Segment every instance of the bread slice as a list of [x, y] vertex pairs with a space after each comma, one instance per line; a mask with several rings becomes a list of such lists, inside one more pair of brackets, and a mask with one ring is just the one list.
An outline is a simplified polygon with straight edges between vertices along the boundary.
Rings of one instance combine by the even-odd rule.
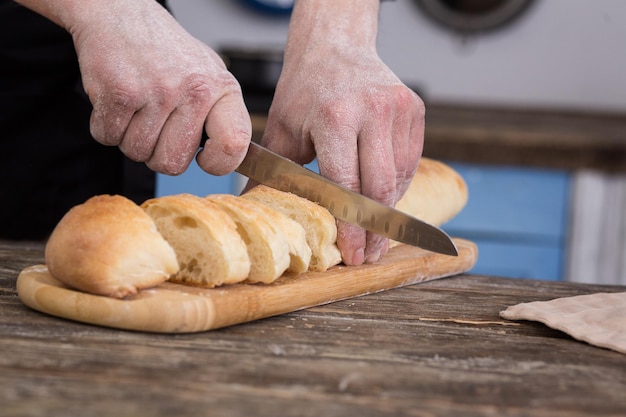
[[439, 161], [423, 157], [419, 161], [418, 169], [406, 193], [398, 202], [395, 207], [399, 210], [411, 215], [435, 226], [439, 226], [450, 220], [458, 214], [466, 204], [468, 199], [468, 190], [464, 179], [451, 167]]
[[206, 287], [212, 287], [240, 282], [248, 277], [250, 270], [250, 261], [245, 244], [238, 232], [235, 222], [216, 204], [198, 196], [187, 194], [180, 194], [149, 199], [140, 206], [154, 219], [159, 231], [175, 250], [180, 264], [181, 270], [171, 278], [171, 281]]
[[313, 271], [325, 271], [330, 267], [341, 262], [341, 255], [336, 245], [337, 233], [336, 222], [333, 216], [324, 208], [310, 201], [290, 193], [281, 191], [262, 185], [258, 185], [240, 197], [259, 202], [287, 216], [297, 222], [304, 228], [307, 242], [312, 253], [309, 269]]
[[252, 283], [272, 283], [283, 274], [290, 264], [289, 246], [286, 237], [272, 224], [274, 215], [266, 211], [259, 210], [258, 204], [228, 194], [214, 194], [206, 197], [207, 200], [216, 204], [227, 213], [236, 224], [239, 233], [246, 245], [251, 264], [250, 272], [246, 282]]
[[249, 199], [245, 200], [257, 205], [269, 214], [267, 215], [272, 217], [271, 223], [276, 227], [279, 228], [282, 234], [286, 236], [289, 247], [290, 261], [290, 265], [286, 272], [294, 274], [300, 274], [306, 272], [309, 268], [312, 256], [312, 252], [306, 240], [306, 233], [302, 225], [281, 212], [274, 210], [267, 206], [259, 202]]
[[85, 202], [70, 209], [56, 226], [45, 246], [45, 261], [51, 275], [68, 286], [84, 292], [118, 298], [122, 298], [135, 294], [139, 290], [160, 284], [180, 270], [175, 252], [159, 233], [153, 220], [134, 202], [122, 196], [116, 195], [100, 195], [91, 198]]

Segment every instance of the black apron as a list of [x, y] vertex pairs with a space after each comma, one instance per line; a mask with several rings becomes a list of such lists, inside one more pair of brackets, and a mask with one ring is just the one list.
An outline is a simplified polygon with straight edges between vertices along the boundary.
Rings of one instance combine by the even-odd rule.
[[0, 239], [20, 239], [37, 240], [46, 238], [63, 215], [72, 207], [97, 194], [122, 194], [138, 203], [154, 196], [156, 175], [142, 163], [133, 162], [124, 156], [117, 147], [107, 147], [96, 142], [89, 133], [89, 121], [92, 107], [82, 87], [78, 63], [71, 36], [64, 30], [41, 16], [10, 1], [1, 1], [0, 6]]

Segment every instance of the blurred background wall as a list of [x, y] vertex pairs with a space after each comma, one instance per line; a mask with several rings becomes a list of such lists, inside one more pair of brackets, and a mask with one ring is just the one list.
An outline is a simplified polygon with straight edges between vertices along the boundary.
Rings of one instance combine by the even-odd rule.
[[[537, 0], [525, 14], [504, 28], [483, 34], [463, 36], [443, 28], [427, 18], [412, 0], [397, 0], [382, 4], [379, 31], [379, 52], [384, 61], [406, 82], [416, 86], [428, 100], [568, 108], [626, 110], [626, 54], [623, 49], [626, 38], [626, 2], [622, 0]], [[171, 0], [171, 7], [178, 20], [194, 35], [214, 48], [229, 45], [260, 46], [284, 44], [288, 26], [288, 17], [268, 15], [257, 11], [236, 0]]]

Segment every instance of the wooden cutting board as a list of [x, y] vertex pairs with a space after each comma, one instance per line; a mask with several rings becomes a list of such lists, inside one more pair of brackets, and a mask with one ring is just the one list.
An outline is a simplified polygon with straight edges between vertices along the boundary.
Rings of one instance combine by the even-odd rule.
[[458, 274], [470, 270], [477, 260], [478, 252], [475, 243], [466, 240], [454, 239], [459, 251], [459, 257], [442, 255], [409, 246], [401, 245], [393, 248], [377, 263], [358, 266], [336, 266], [324, 272], [310, 272], [295, 276], [285, 275], [272, 284], [239, 284], [210, 289], [199, 288], [166, 282], [154, 288], [141, 291], [136, 295], [122, 300], [89, 294], [71, 289], [52, 277], [44, 265], [31, 266], [21, 272], [17, 281], [18, 294], [23, 303], [38, 311], [62, 318], [108, 327], [131, 330], [165, 333], [184, 333], [205, 331], [251, 321], [350, 298]]

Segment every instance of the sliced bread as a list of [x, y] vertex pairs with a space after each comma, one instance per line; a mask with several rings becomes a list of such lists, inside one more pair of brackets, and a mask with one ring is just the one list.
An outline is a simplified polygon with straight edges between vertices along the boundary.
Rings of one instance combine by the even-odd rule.
[[180, 264], [181, 270], [171, 278], [171, 281], [206, 287], [212, 287], [241, 282], [247, 278], [250, 271], [250, 262], [245, 243], [238, 232], [235, 222], [216, 204], [198, 196], [187, 194], [180, 194], [149, 199], [140, 206], [153, 218], [159, 231], [175, 250]]
[[206, 197], [207, 200], [216, 204], [228, 214], [237, 226], [237, 230], [245, 243], [251, 266], [247, 282], [254, 283], [272, 283], [283, 274], [290, 264], [289, 246], [286, 238], [272, 223], [269, 213], [259, 210], [256, 203], [228, 194], [214, 194]]
[[336, 245], [337, 233], [336, 222], [333, 216], [324, 208], [315, 203], [290, 193], [281, 191], [262, 185], [258, 185], [241, 196], [243, 198], [259, 202], [285, 215], [298, 223], [304, 228], [307, 242], [312, 254], [309, 269], [313, 271], [323, 271], [341, 262], [341, 255]]

